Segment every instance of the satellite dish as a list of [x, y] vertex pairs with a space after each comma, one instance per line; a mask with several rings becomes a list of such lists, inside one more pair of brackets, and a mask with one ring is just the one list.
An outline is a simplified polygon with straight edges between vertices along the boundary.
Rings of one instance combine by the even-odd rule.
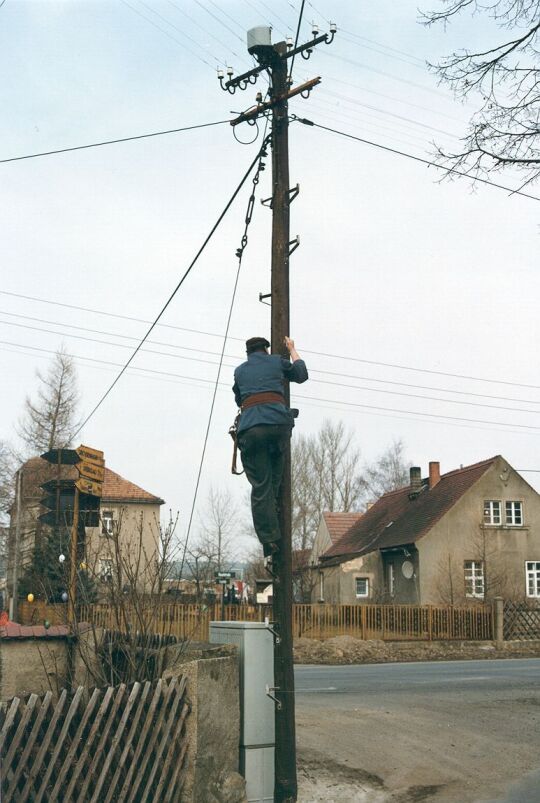
[[412, 579], [414, 572], [414, 566], [411, 561], [405, 560], [402, 565], [402, 572], [403, 576], [407, 579]]

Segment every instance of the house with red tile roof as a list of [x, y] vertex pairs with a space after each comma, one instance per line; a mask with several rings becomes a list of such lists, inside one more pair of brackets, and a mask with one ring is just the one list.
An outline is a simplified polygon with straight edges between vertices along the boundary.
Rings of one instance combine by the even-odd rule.
[[334, 512], [324, 511], [313, 543], [308, 565], [312, 566], [311, 575], [312, 601], [319, 601], [323, 599], [322, 574], [316, 572], [314, 568], [318, 566], [320, 557], [329, 549], [338, 542], [343, 535], [354, 525], [358, 522], [362, 514], [358, 512]]
[[540, 496], [501, 455], [441, 475], [439, 462], [430, 462], [428, 477], [422, 478], [419, 467], [410, 468], [410, 485], [386, 493], [312, 562], [320, 576], [314, 596], [328, 603], [381, 602], [428, 604], [461, 604], [468, 601], [482, 602], [499, 595], [509, 598], [540, 598]]
[[[127, 571], [134, 570], [139, 588], [147, 590], [158, 559], [160, 508], [165, 501], [106, 467], [99, 513], [99, 527], [86, 528], [84, 540], [84, 561], [87, 571], [100, 583], [108, 582], [117, 560], [116, 546], [119, 545], [121, 557]], [[40, 502], [46, 494], [40, 486], [47, 481], [58, 477], [58, 468], [49, 464], [38, 456], [25, 462], [20, 469], [22, 487], [19, 559], [21, 570], [31, 561], [36, 539], [47, 537], [51, 530], [39, 521], [39, 515], [45, 511]], [[12, 569], [14, 558], [14, 538], [17, 527], [11, 525], [8, 554], [8, 591], [11, 592]], [[77, 479], [78, 473], [75, 466], [60, 466], [60, 479]], [[14, 506], [11, 512], [12, 525], [16, 523], [17, 512]], [[69, 531], [66, 527], [66, 545], [63, 551], [67, 553], [69, 542]]]

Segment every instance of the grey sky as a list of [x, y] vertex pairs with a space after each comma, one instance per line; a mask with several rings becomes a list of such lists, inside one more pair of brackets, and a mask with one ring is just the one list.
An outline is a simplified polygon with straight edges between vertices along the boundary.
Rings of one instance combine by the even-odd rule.
[[[539, 469], [540, 381], [538, 374], [538, 202], [461, 180], [440, 183], [436, 169], [298, 123], [291, 126], [291, 183], [302, 187], [292, 209], [292, 232], [301, 234], [301, 246], [291, 260], [292, 334], [313, 378], [294, 394], [301, 411], [297, 432], [314, 433], [326, 417], [341, 419], [354, 430], [365, 460], [373, 459], [394, 437], [405, 440], [408, 457], [425, 469], [429, 460], [440, 460], [442, 472], [501, 452], [517, 469]], [[2, 216], [2, 290], [107, 312], [106, 316], [0, 294], [0, 334], [2, 437], [10, 438], [26, 394], [35, 388], [34, 369], [43, 369], [61, 342], [76, 356], [84, 413], [91, 409], [119, 369], [90, 359], [122, 364], [146, 325], [109, 316], [153, 319], [202, 242], [259, 146], [238, 145], [227, 125], [174, 135], [0, 165]], [[219, 90], [214, 68], [229, 63], [239, 72], [249, 67], [243, 29], [273, 21], [275, 42], [295, 28], [300, 0], [247, 0], [62, 2], [9, 0], [0, 9], [1, 109], [0, 158], [223, 119], [252, 104], [257, 87], [231, 96]], [[174, 376], [133, 371], [124, 377], [81, 435], [81, 441], [104, 450], [109, 467], [164, 498], [187, 522], [234, 279], [248, 193], [247, 186], [162, 321], [175, 328], [157, 327], [146, 347], [170, 356], [142, 351], [133, 365]], [[310, 98], [291, 101], [290, 112], [394, 148], [429, 158], [433, 139], [450, 146], [465, 129], [468, 113], [423, 65], [459, 47], [488, 44], [492, 28], [484, 18], [458, 20], [448, 29], [426, 29], [417, 23], [417, 1], [330, 2], [307, 3], [302, 38], [309, 37], [311, 19], [324, 28], [330, 18], [341, 28], [332, 47], [318, 47], [309, 62], [296, 59], [295, 79], [323, 76]], [[235, 412], [230, 386], [233, 366], [242, 356], [242, 338], [269, 332], [269, 308], [259, 303], [258, 294], [269, 290], [270, 213], [257, 203], [240, 283], [202, 481], [201, 503], [211, 482], [242, 496], [248, 483], [229, 474], [231, 442], [226, 432]], [[501, 384], [386, 367], [379, 362], [494, 380]], [[269, 163], [258, 196], [269, 196]], [[500, 182], [518, 187], [519, 178], [499, 175]], [[508, 425], [446, 420], [439, 415]], [[535, 486], [540, 475], [523, 475]]]

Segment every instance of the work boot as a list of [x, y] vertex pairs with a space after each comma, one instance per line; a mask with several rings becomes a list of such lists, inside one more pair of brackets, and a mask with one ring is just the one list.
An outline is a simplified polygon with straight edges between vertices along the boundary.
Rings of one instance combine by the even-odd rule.
[[279, 547], [277, 543], [273, 542], [263, 542], [264, 566], [267, 572], [277, 581], [277, 576], [274, 570], [273, 565], [273, 556], [278, 553]]

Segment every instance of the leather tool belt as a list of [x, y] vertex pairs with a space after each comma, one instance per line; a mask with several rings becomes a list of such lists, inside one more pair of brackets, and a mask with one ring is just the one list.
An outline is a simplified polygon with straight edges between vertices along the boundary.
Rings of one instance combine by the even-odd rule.
[[263, 404], [273, 403], [286, 404], [284, 396], [277, 392], [267, 391], [269, 392], [262, 392], [254, 394], [245, 399], [242, 404], [241, 409], [243, 411], [251, 407]]

